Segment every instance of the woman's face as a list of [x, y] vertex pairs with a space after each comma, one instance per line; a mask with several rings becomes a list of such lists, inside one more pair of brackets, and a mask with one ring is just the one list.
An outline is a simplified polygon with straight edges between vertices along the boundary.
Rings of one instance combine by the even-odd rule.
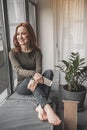
[[17, 40], [20, 45], [27, 45], [25, 44], [29, 43], [29, 33], [27, 29], [25, 27], [21, 26], [17, 29]]

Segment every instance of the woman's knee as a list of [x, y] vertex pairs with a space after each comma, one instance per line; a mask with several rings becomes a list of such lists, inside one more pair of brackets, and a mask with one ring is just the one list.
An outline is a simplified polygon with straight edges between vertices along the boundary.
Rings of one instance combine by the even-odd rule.
[[44, 76], [49, 79], [52, 80], [54, 75], [52, 70], [47, 70], [43, 73], [43, 77]]
[[17, 92], [18, 93], [22, 95], [30, 95], [31, 93], [32, 92], [28, 90], [27, 87], [28, 84], [30, 80], [28, 77], [26, 78], [18, 85], [16, 90]]

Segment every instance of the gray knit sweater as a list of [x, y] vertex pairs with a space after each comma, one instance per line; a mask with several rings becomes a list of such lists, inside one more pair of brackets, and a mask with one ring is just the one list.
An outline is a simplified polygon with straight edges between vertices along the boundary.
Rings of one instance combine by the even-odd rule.
[[42, 55], [40, 50], [32, 50], [32, 51], [27, 53], [23, 52], [19, 53], [15, 52], [13, 48], [9, 53], [9, 56], [13, 69], [15, 69], [17, 73], [18, 77], [18, 83], [22, 81], [24, 78], [28, 76], [32, 77], [36, 72], [41, 73], [42, 71]]

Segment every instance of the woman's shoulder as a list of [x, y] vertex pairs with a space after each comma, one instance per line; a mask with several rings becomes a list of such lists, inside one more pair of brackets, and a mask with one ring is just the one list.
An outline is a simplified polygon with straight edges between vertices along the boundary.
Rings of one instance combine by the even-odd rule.
[[36, 49], [38, 50], [35, 50], [35, 56], [37, 57], [41, 56], [39, 57], [42, 57], [42, 53], [40, 49]]
[[38, 54], [42, 55], [41, 48], [40, 50], [39, 48], [35, 50], [35, 53]]
[[17, 55], [17, 53], [13, 47], [9, 52], [9, 55]]
[[35, 57], [42, 57], [42, 53], [40, 49], [36, 49], [38, 50], [35, 50]]

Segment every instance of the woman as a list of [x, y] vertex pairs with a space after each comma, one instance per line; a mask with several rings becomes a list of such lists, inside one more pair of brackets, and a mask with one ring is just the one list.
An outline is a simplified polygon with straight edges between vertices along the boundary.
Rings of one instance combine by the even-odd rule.
[[50, 70], [45, 71], [43, 74], [41, 74], [42, 70], [42, 55], [40, 50], [36, 44], [36, 38], [32, 27], [29, 23], [25, 22], [26, 23], [21, 23], [16, 27], [15, 34], [13, 40], [14, 45], [15, 47], [9, 53], [10, 60], [12, 64], [12, 65], [16, 71], [18, 75], [18, 81], [17, 92], [20, 94], [27, 95], [32, 94], [37, 98], [38, 102], [38, 106], [36, 108], [37, 113], [38, 111], [38, 116], [40, 120], [48, 120], [49, 122], [50, 123], [54, 125], [58, 125], [62, 122], [53, 110], [51, 106], [51, 100], [49, 99], [49, 95], [50, 87], [44, 84], [43, 76], [51, 80], [53, 79], [53, 72]]

